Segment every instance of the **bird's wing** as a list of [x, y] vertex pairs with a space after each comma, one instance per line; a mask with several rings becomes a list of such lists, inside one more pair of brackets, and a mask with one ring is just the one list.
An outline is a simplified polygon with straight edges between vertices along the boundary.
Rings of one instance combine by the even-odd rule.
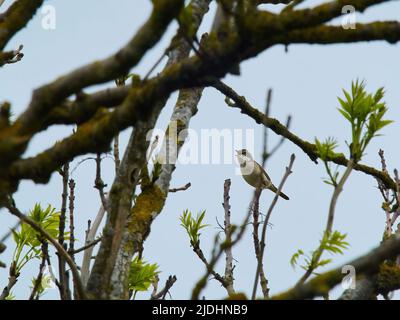
[[271, 182], [271, 179], [270, 178], [262, 166], [255, 161], [256, 164], [264, 174], [268, 180], [268, 182]]

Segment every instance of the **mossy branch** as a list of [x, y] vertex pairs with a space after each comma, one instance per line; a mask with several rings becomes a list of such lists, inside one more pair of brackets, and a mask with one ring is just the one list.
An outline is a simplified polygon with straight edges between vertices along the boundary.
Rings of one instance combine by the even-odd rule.
[[0, 51], [2, 51], [5, 47], [11, 38], [19, 31], [27, 25], [27, 24], [35, 14], [38, 8], [43, 4], [44, 0], [18, 0], [13, 3], [6, 12], [0, 15]]
[[[246, 114], [258, 123], [270, 128], [275, 133], [284, 137], [299, 147], [303, 152], [307, 154], [312, 161], [316, 163], [319, 156], [317, 150], [316, 145], [302, 139], [287, 129], [287, 127], [275, 119], [267, 116], [255, 108], [242, 96], [241, 96], [228, 86], [220, 81], [212, 83], [212, 86], [231, 99], [235, 103], [230, 103], [229, 105], [240, 109], [242, 113]], [[386, 173], [371, 167], [357, 163], [352, 166], [354, 170], [363, 172], [381, 180], [384, 185], [393, 190], [396, 190], [396, 182]], [[342, 153], [334, 153], [327, 155], [326, 160], [346, 167], [348, 166], [350, 160], [345, 157]]]
[[400, 41], [400, 22], [396, 21], [377, 21], [379, 22], [366, 23], [364, 24], [358, 23], [354, 25], [354, 29], [345, 29], [341, 26], [332, 26], [324, 25], [315, 27], [292, 31], [272, 38], [274, 42], [282, 44], [295, 44], [299, 43], [316, 44], [352, 43], [357, 42], [379, 40], [385, 40], [389, 43], [393, 44]]
[[[332, 288], [338, 284], [343, 280], [344, 275], [342, 272], [342, 266], [319, 275], [304, 284], [292, 288], [282, 293], [273, 296], [272, 299], [279, 300], [292, 300], [311, 299], [317, 297], [324, 296]], [[351, 261], [343, 265], [352, 265], [355, 269], [358, 276], [362, 275], [369, 276], [375, 275], [379, 272], [381, 263], [388, 259], [391, 259], [397, 256], [400, 252], [400, 236], [393, 236], [392, 238], [384, 242], [378, 247], [374, 249], [367, 254], [357, 259]]]

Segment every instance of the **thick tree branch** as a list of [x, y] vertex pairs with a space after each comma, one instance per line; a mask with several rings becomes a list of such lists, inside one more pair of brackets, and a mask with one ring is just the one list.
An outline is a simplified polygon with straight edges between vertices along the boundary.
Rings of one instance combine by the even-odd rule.
[[[162, 155], [157, 156], [166, 160], [160, 163], [161, 169], [157, 177], [153, 177], [153, 181], [149, 181], [148, 177], [142, 178], [142, 191], [138, 196], [130, 214], [123, 235], [121, 244], [112, 278], [113, 283], [112, 298], [128, 298], [128, 273], [130, 264], [134, 254], [142, 251], [142, 245], [150, 231], [150, 227], [152, 222], [162, 210], [167, 195], [169, 191], [169, 185], [175, 166], [174, 158], [177, 156], [184, 141], [174, 143], [181, 132], [188, 127], [190, 120], [197, 112], [197, 105], [201, 97], [202, 89], [195, 88], [181, 90], [170, 121], [165, 139], [161, 148]], [[147, 148], [149, 143], [146, 139], [148, 133], [154, 126], [159, 114], [166, 103], [166, 98], [161, 98], [153, 104], [149, 119], [136, 126], [134, 134], [137, 140], [141, 140], [142, 145]], [[166, 73], [170, 66], [189, 56], [191, 46], [182, 34], [183, 30], [179, 30], [171, 44], [172, 49], [169, 53], [169, 57], [166, 68], [163, 73]], [[195, 30], [199, 27], [204, 15], [208, 10], [209, 0], [192, 0], [186, 9], [192, 13], [192, 26]], [[134, 149], [137, 145], [127, 146]], [[137, 167], [138, 172], [143, 167]]]
[[[284, 300], [311, 299], [320, 296], [324, 296], [332, 288], [338, 284], [343, 280], [344, 275], [342, 272], [342, 267], [337, 268], [319, 275], [302, 285], [298, 286], [280, 294], [273, 296], [272, 299], [286, 299]], [[358, 276], [363, 275], [366, 277], [370, 277], [376, 275], [379, 270], [380, 264], [386, 260], [396, 257], [400, 252], [400, 236], [392, 236], [392, 238], [384, 242], [378, 247], [373, 250], [369, 253], [359, 258], [344, 264], [354, 266]]]
[[42, 130], [46, 129], [49, 126], [55, 124], [81, 124], [93, 117], [100, 108], [110, 108], [115, 107], [121, 104], [127, 96], [131, 87], [129, 85], [111, 89], [109, 88], [89, 95], [83, 94], [78, 95], [75, 101], [67, 101], [56, 107], [52, 110], [43, 124]]
[[289, 44], [301, 43], [316, 44], [352, 43], [364, 41], [385, 40], [389, 43], [393, 44], [400, 41], [400, 22], [396, 21], [379, 21], [370, 23], [362, 24], [359, 23], [355, 24], [355, 29], [345, 29], [341, 26], [330, 26], [326, 25], [305, 29], [292, 31], [286, 34], [277, 36], [272, 38], [275, 43]]
[[29, 21], [35, 14], [38, 8], [43, 4], [44, 0], [18, 0], [13, 3], [6, 12], [0, 15], [0, 52], [4, 49], [6, 45], [13, 36], [19, 31], [26, 26]]
[[[13, 125], [9, 128], [6, 138], [0, 133], [0, 152], [8, 155], [8, 157], [1, 160], [2, 164], [7, 164], [18, 158], [26, 149], [31, 137], [42, 128], [47, 115], [51, 112], [53, 108], [72, 94], [77, 93], [83, 88], [91, 85], [103, 83], [116, 78], [129, 72], [129, 70], [139, 62], [146, 52], [158, 42], [168, 25], [178, 14], [183, 4], [184, 0], [160, 0], [155, 3], [152, 14], [147, 21], [139, 30], [129, 43], [112, 56], [104, 60], [95, 62], [80, 68], [34, 91], [31, 101], [26, 111], [21, 114]], [[14, 139], [14, 143], [6, 143], [3, 139]]]
[[[264, 17], [266, 26], [272, 26], [274, 31], [288, 31], [296, 29], [301, 29], [316, 26], [328, 22], [333, 19], [342, 15], [343, 6], [353, 6], [357, 12], [362, 12], [369, 7], [380, 3], [390, 1], [388, 0], [336, 0], [324, 3], [311, 8], [297, 10], [285, 11], [278, 15], [274, 15], [271, 19], [270, 13], [264, 13], [260, 14], [260, 18]], [[272, 32], [270, 29], [265, 32]]]
[[[146, 145], [142, 139], [142, 135], [131, 134], [126, 151], [122, 160], [119, 171], [114, 181], [109, 194], [107, 202], [107, 221], [104, 229], [100, 247], [88, 281], [87, 288], [93, 298], [109, 298], [115, 288], [110, 288], [110, 284], [112, 280], [112, 275], [121, 245], [124, 230], [127, 218], [131, 208], [134, 191], [139, 179], [140, 168], [144, 166], [146, 158]], [[136, 127], [132, 130], [147, 132], [147, 128], [142, 126]]]
[[[138, 118], [145, 118], [150, 112], [148, 105], [154, 105], [156, 100], [165, 99], [173, 91], [180, 88], [207, 85], [210, 81], [211, 76], [219, 77], [225, 74], [234, 65], [246, 58], [253, 56], [272, 45], [273, 41], [259, 43], [254, 39], [241, 39], [236, 34], [224, 44], [212, 37], [205, 41], [204, 49], [207, 53], [205, 58], [193, 57], [169, 66], [160, 76], [145, 83], [139, 88], [132, 89], [122, 105], [114, 111], [99, 117], [97, 121], [92, 121], [81, 131], [81, 135], [68, 138], [59, 144], [60, 149], [50, 151], [28, 161], [28, 165], [24, 164], [24, 160], [16, 164], [9, 176], [10, 181], [26, 178], [32, 179], [36, 182], [46, 182], [54, 168], [77, 155], [88, 152], [98, 152], [106, 149], [112, 138], [119, 131], [135, 123]], [[26, 127], [18, 120], [15, 125], [0, 134], [0, 139], [7, 137], [7, 143], [0, 143], [7, 151], [1, 162], [10, 163], [19, 156], [25, 149], [30, 137], [29, 135], [20, 136], [16, 134], [20, 129]], [[303, 146], [306, 153], [312, 158], [314, 151], [312, 146], [299, 140], [299, 145]], [[348, 160], [343, 155], [337, 155], [333, 161], [346, 166]], [[355, 169], [375, 175], [373, 169], [358, 164]], [[338, 3], [323, 6], [324, 10], [314, 8], [317, 12], [327, 10], [332, 6], [336, 8]], [[393, 188], [393, 181], [387, 177], [381, 176], [382, 180]], [[15, 183], [10, 186], [6, 185], [2, 188], [7, 188], [12, 191], [16, 189]], [[375, 1], [362, 1], [362, 8], [369, 5]], [[247, 19], [251, 20], [255, 17], [250, 14]], [[50, 99], [49, 106], [53, 101], [59, 99]], [[34, 101], [41, 101], [34, 97]], [[46, 165], [41, 165], [42, 160]], [[250, 50], [246, 53], [246, 48]]]

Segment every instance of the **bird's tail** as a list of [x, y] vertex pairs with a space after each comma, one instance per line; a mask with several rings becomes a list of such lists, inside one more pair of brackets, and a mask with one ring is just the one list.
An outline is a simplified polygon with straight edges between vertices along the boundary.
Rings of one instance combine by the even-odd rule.
[[[289, 197], [285, 194], [282, 192], [281, 193], [280, 191], [279, 196], [286, 200], [289, 200]], [[273, 184], [269, 189], [275, 193], [277, 192], [277, 189]]]

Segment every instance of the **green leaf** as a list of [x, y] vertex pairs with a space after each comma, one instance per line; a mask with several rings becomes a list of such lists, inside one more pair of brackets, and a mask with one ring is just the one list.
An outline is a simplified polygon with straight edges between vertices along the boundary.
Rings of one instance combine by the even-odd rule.
[[192, 245], [197, 245], [199, 241], [201, 233], [199, 231], [204, 228], [208, 226], [208, 224], [203, 224], [202, 222], [205, 216], [206, 211], [205, 210], [197, 214], [196, 218], [193, 217], [191, 213], [187, 210], [186, 209], [180, 217], [181, 225], [186, 231], [189, 236]]
[[152, 283], [156, 282], [157, 276], [160, 272], [158, 269], [159, 268], [157, 264], [150, 264], [144, 261], [138, 257], [135, 257], [132, 262], [130, 266], [128, 278], [129, 284], [129, 289], [136, 292], [139, 291], [147, 291]]
[[357, 80], [352, 82], [351, 87], [351, 94], [343, 89], [344, 99], [338, 97], [338, 99], [340, 106], [338, 110], [351, 125], [352, 135], [352, 141], [350, 151], [350, 155], [355, 161], [359, 161], [363, 155], [366, 148], [372, 138], [377, 136], [377, 132], [392, 122], [391, 120], [384, 120], [383, 117], [387, 110], [385, 103], [381, 101], [384, 95], [384, 89], [380, 88], [373, 94], [367, 93], [365, 89], [365, 82]]
[[320, 260], [317, 265], [317, 267], [322, 267], [332, 262], [332, 259], [322, 259], [324, 260]]
[[292, 255], [291, 260], [290, 258], [290, 263], [293, 269], [294, 268], [295, 268], [298, 262], [299, 257], [304, 255], [304, 254], [303, 250], [299, 249], [298, 250], [298, 251]]
[[[29, 225], [23, 222], [18, 229], [13, 231], [13, 239], [16, 244], [16, 246], [13, 257], [17, 267], [17, 271], [20, 272], [20, 269], [28, 262], [32, 259], [41, 257], [41, 243], [48, 240], [43, 239], [42, 235], [35, 230]], [[55, 239], [57, 239], [59, 234], [60, 213], [49, 204], [44, 210], [38, 202], [28, 214], [29, 219], [30, 218], [38, 225], [48, 233]], [[65, 238], [68, 239], [68, 233], [65, 233]]]

